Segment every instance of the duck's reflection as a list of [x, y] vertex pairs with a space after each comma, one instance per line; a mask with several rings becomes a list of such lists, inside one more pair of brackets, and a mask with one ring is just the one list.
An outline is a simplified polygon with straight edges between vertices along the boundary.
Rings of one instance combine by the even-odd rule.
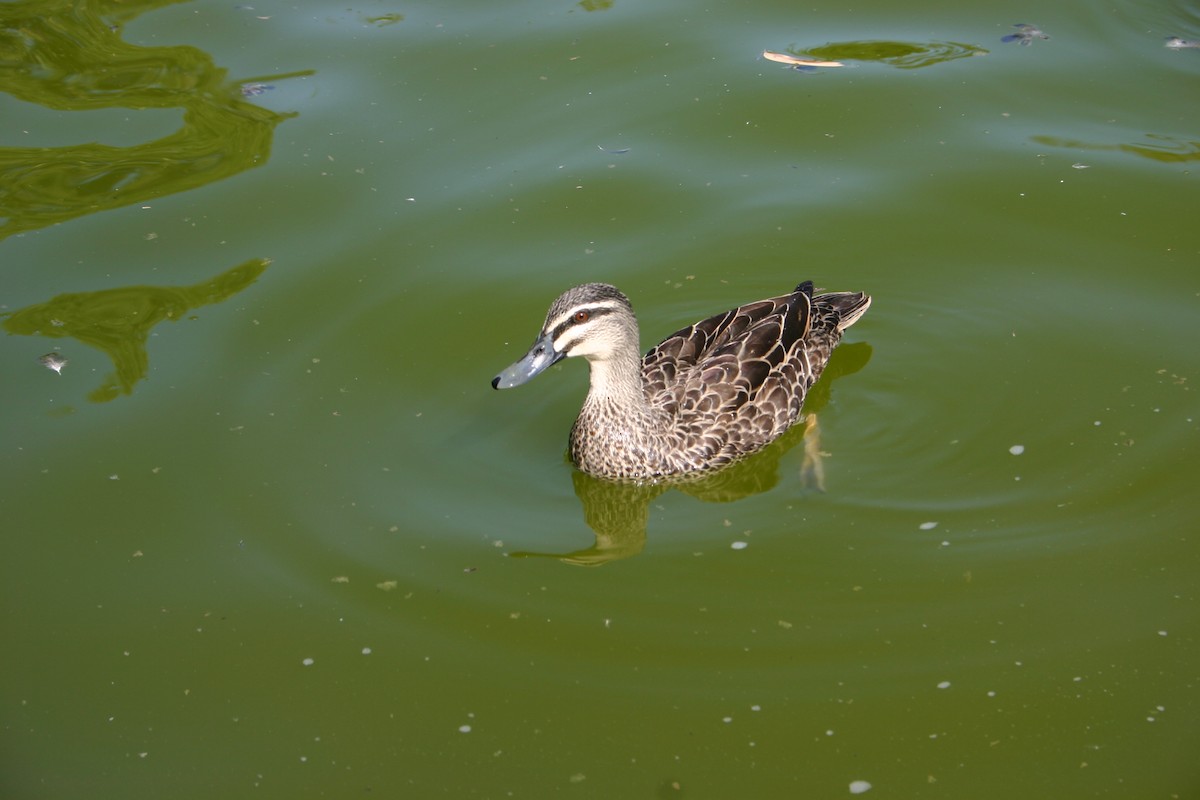
[[872, 348], [866, 341], [841, 345], [832, 356], [821, 379], [810, 391], [805, 402], [805, 420], [794, 425], [786, 434], [759, 453], [715, 472], [688, 479], [649, 484], [620, 483], [590, 476], [577, 470], [573, 472], [574, 490], [583, 507], [584, 520], [596, 536], [591, 547], [564, 553], [514, 551], [512, 558], [547, 557], [582, 566], [596, 566], [636, 555], [645, 547], [649, 507], [654, 499], [673, 488], [706, 502], [730, 502], [771, 489], [779, 482], [778, 468], [783, 455], [802, 441], [806, 452], [800, 473], [803, 484], [812, 490], [823, 491], [825, 487], [816, 415], [829, 401], [833, 383], [840, 378], [861, 370], [871, 358]]

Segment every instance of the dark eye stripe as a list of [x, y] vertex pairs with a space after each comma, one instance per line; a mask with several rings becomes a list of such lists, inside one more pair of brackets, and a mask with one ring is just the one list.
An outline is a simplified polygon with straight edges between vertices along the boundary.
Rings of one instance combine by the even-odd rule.
[[[580, 324], [585, 324], [607, 314], [612, 313], [613, 309], [602, 306], [593, 306], [573, 309], [569, 315], [552, 330], [551, 341], [557, 341], [562, 334], [568, 329]], [[588, 319], [578, 322], [576, 321], [575, 316], [582, 311], [588, 315]]]

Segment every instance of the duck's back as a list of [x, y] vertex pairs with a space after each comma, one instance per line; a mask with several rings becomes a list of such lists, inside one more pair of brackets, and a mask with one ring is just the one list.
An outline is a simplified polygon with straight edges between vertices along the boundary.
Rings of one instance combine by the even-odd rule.
[[702, 321], [676, 332], [646, 354], [642, 362], [647, 401], [666, 416], [668, 429], [663, 444], [676, 472], [718, 467], [759, 449], [781, 435], [798, 418], [807, 389], [819, 378], [844, 329], [858, 319], [870, 304], [870, 298], [861, 292], [812, 295], [812, 284], [806, 281], [791, 294], [751, 303]]

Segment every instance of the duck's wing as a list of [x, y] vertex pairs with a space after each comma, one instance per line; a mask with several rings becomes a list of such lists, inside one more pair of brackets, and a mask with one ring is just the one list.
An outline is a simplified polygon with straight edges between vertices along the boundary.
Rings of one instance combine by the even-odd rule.
[[772, 371], [783, 367], [793, 345], [808, 333], [811, 321], [811, 284], [804, 284], [792, 294], [751, 303], [714, 316], [677, 331], [647, 353], [643, 361], [647, 397], [651, 404], [673, 415], [694, 413], [714, 415], [737, 409], [757, 397]]

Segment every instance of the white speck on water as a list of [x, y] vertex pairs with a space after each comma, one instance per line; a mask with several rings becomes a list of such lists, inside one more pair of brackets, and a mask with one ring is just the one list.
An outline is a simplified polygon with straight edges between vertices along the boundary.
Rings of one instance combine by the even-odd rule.
[[370, 655], [372, 652], [372, 648], [368, 647], [363, 647], [361, 651], [363, 655]]
[[990, 690], [986, 693], [989, 698], [993, 698], [996, 696], [996, 692], [994, 690]]
[[851, 794], [861, 794], [867, 792], [872, 788], [872, 784], [864, 780], [854, 780], [849, 785], [849, 790]]
[[937, 689], [948, 689], [951, 685], [951, 681], [942, 681], [937, 684]]
[[305, 666], [311, 666], [314, 662], [313, 658], [309, 657], [302, 660], [302, 664]]
[[761, 706], [756, 704], [750, 707], [752, 711], [759, 711], [761, 710]]
[[470, 733], [472, 729], [471, 725], [467, 724], [459, 725], [458, 731], [461, 733]]
[[1017, 444], [1010, 447], [1009, 452], [1013, 455], [1022, 455], [1025, 449], [1024, 445]]
[[938, 526], [938, 522], [934, 521], [928, 521], [920, 524], [919, 527], [920, 530], [930, 530], [934, 529]]
[[1168, 635], [1168, 632], [1165, 630], [1161, 630], [1157, 632], [1159, 636], [1164, 637]]
[[834, 734], [834, 730], [832, 729], [827, 729], [825, 733], [826, 737], [832, 737]]
[[748, 546], [748, 542], [740, 540], [731, 543], [731, 549], [738, 550], [744, 549]]
[[724, 717], [723, 716], [722, 722], [726, 724], [728, 724], [732, 722], [732, 717], [728, 716]]
[[1102, 424], [1100, 420], [1095, 420], [1093, 423], [1094, 426], [1099, 426]]
[[1145, 719], [1149, 722], [1156, 722], [1155, 717], [1151, 716], [1149, 716]]

